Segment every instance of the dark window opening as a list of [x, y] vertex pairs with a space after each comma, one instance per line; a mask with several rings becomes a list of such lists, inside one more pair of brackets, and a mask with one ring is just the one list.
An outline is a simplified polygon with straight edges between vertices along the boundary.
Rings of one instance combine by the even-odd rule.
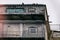
[[[44, 15], [38, 14], [19, 14], [21, 15], [17, 14], [8, 14], [4, 15], [1, 16], [4, 16], [4, 20], [40, 20], [45, 21], [45, 19]], [[2, 20], [2, 19], [1, 18], [1, 20]]]

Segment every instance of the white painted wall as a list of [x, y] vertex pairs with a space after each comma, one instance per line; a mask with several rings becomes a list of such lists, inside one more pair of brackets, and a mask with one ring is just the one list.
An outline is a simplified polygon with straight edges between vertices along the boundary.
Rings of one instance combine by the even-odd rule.
[[[4, 28], [3, 32], [4, 30], [3, 34], [4, 32], [4, 37], [16, 37], [20, 37], [21, 34], [19, 33], [21, 33], [20, 28], [20, 24], [4, 24]], [[9, 26], [9, 27], [8, 28], [8, 26]], [[6, 36], [6, 34], [7, 34], [7, 35]], [[16, 35], [17, 35], [18, 36], [16, 36]]]
[[54, 31], [60, 31], [60, 24], [50, 24], [50, 29]]

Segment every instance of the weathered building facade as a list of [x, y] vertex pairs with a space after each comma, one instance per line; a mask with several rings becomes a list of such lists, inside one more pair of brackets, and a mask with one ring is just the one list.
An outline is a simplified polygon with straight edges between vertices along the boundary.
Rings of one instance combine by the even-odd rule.
[[47, 16], [46, 9], [46, 5], [40, 4], [19, 4], [21, 5], [17, 4], [15, 5], [0, 5], [0, 37], [38, 37], [43, 38], [47, 37], [45, 31], [46, 33], [46, 26], [45, 21], [47, 21]]

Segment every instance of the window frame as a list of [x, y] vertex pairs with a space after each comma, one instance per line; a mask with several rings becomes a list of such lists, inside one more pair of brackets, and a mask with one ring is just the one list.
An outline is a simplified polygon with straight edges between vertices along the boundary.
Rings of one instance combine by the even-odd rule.
[[[36, 8], [28, 8], [28, 12], [33, 13], [37, 12], [36, 11]], [[34, 11], [29, 11], [33, 9], [34, 9]]]
[[[29, 27], [28, 29], [28, 33], [31, 34], [37, 34], [38, 32], [38, 28], [36, 27]], [[35, 31], [36, 32], [31, 32], [32, 30], [30, 29], [34, 29]]]
[[7, 8], [6, 7], [6, 13], [12, 13], [12, 12], [8, 12], [7, 10], [11, 9], [15, 9], [15, 12], [13, 12], [14, 13], [16, 13], [16, 10], [17, 9], [23, 9], [24, 12], [17, 12], [18, 13], [22, 13], [26, 12], [25, 8]]

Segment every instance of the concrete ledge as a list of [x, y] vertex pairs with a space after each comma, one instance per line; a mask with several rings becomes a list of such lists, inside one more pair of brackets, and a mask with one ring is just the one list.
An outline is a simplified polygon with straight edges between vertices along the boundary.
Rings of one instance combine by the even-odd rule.
[[44, 21], [40, 20], [0, 20], [0, 23], [44, 23]]

